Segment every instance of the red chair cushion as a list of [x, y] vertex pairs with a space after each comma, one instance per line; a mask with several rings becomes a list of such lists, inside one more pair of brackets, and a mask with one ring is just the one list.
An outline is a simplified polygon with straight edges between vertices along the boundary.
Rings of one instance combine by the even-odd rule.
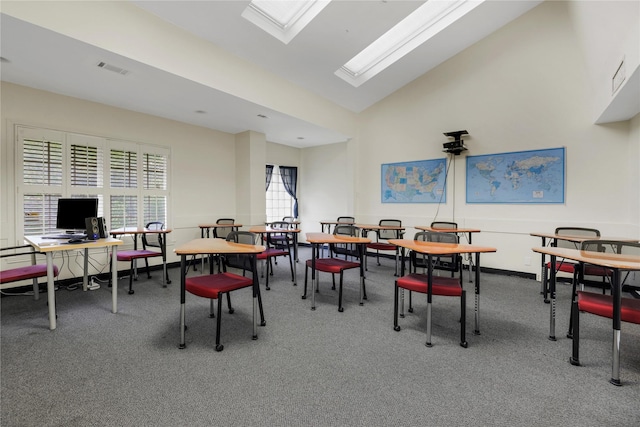
[[397, 248], [397, 246], [392, 244], [386, 243], [377, 242], [373, 242], [373, 243], [366, 244], [368, 248], [379, 250], [386, 250], [395, 251]]
[[604, 267], [592, 265], [585, 265], [584, 268], [584, 275], [597, 276], [609, 276], [613, 275], [611, 270]]
[[[339, 273], [344, 270], [349, 269], [355, 268], [359, 268], [360, 266], [359, 262], [348, 261], [343, 259], [335, 258], [321, 258], [317, 259], [315, 264], [316, 270], [324, 272], [333, 273]], [[310, 269], [312, 266], [312, 260], [307, 260], [306, 264]]]
[[[613, 299], [611, 295], [605, 295], [588, 292], [578, 291], [578, 310], [609, 318], [613, 318]], [[621, 298], [621, 320], [630, 323], [640, 324], [640, 299], [628, 298]]]
[[[432, 295], [451, 296], [461, 296], [463, 289], [458, 278], [436, 276], [432, 276]], [[428, 293], [428, 286], [427, 275], [419, 273], [412, 273], [402, 277], [397, 280], [397, 286], [408, 290], [423, 293]]]
[[283, 250], [272, 248], [270, 248], [257, 255], [257, 260], [262, 260], [267, 259], [271, 257], [282, 256], [288, 256], [289, 252], [285, 250]]
[[220, 293], [224, 293], [243, 288], [253, 286], [253, 279], [250, 277], [246, 277], [227, 272], [215, 274], [185, 278], [185, 289], [192, 294], [202, 297], [212, 299], [217, 299]]
[[[22, 280], [31, 279], [39, 277], [47, 277], [47, 268], [46, 264], [38, 264], [22, 267], [14, 268], [0, 272], [0, 283], [9, 283]], [[57, 277], [59, 272], [58, 267], [54, 265], [53, 268], [54, 277]]]
[[145, 250], [127, 250], [123, 251], [117, 251], [117, 261], [130, 261], [133, 259], [148, 258], [158, 256], [162, 256], [162, 253], [160, 252]]
[[[567, 273], [574, 273], [574, 270], [577, 264], [565, 261], [557, 261], [556, 264], [556, 271], [559, 271]], [[546, 268], [549, 269], [551, 268], [551, 264], [549, 261], [546, 265]]]

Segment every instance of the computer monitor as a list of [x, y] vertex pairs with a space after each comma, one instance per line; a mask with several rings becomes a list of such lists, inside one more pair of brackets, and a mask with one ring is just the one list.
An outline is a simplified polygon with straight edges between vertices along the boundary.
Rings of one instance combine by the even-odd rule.
[[86, 226], [85, 219], [89, 217], [97, 217], [98, 211], [98, 198], [62, 198], [58, 200], [58, 206], [56, 224], [56, 228], [62, 230], [67, 230], [71, 232], [76, 231], [82, 231], [86, 230]]

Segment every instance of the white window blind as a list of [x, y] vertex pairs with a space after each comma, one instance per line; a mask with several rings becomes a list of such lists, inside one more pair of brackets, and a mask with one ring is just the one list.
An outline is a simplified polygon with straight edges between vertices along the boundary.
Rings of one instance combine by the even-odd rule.
[[136, 188], [138, 180], [137, 177], [137, 153], [130, 151], [111, 149], [110, 154], [110, 184], [111, 188]]
[[62, 142], [54, 141], [23, 139], [23, 152], [22, 156], [23, 160], [23, 184], [28, 185], [61, 186], [63, 177], [63, 146]]
[[[19, 200], [16, 210], [16, 230], [22, 230], [25, 235], [50, 234], [56, 230], [57, 200], [63, 197], [94, 197], [99, 199], [98, 216], [106, 216], [110, 228], [142, 226], [149, 222], [160, 221], [166, 224], [168, 220], [170, 150], [165, 147], [115, 140], [94, 136], [15, 125], [18, 160], [16, 171]], [[21, 236], [16, 232], [18, 241]]]

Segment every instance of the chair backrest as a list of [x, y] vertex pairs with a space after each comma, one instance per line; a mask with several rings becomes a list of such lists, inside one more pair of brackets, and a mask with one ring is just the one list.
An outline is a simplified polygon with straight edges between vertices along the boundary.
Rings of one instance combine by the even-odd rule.
[[337, 218], [337, 222], [339, 223], [350, 224], [354, 224], [355, 222], [355, 217], [347, 216], [340, 216]]
[[[346, 255], [355, 257], [359, 257], [359, 253], [357, 245], [349, 243], [345, 243], [343, 244], [331, 244], [330, 247], [332, 254], [341, 255]], [[360, 233], [360, 229], [354, 225], [340, 224], [335, 227], [333, 234], [336, 235], [341, 235], [355, 237], [359, 237]]]
[[282, 220], [284, 222], [291, 223], [295, 221], [295, 217], [291, 216], [284, 216]]
[[283, 233], [271, 233], [267, 234], [267, 242], [269, 246], [274, 248], [288, 250], [290, 249], [291, 241], [289, 234], [286, 232], [292, 228], [290, 228], [291, 224], [285, 221], [277, 221], [271, 223], [270, 228], [277, 230], [283, 230]]
[[[165, 236], [161, 233], [151, 233], [149, 234], [142, 234], [143, 248], [152, 247], [163, 248], [165, 243], [163, 240]], [[149, 230], [164, 230], [165, 226], [163, 222], [156, 221], [147, 223], [145, 227]]]
[[626, 242], [615, 240], [599, 240], [587, 240], [582, 242], [580, 249], [585, 251], [604, 252], [631, 255], [640, 255], [640, 243], [634, 242]]
[[[226, 254], [223, 258], [225, 267], [230, 267], [252, 271], [251, 258], [251, 254]], [[226, 237], [227, 242], [228, 241], [242, 244], [255, 245], [258, 240], [258, 235], [247, 231], [231, 231]]]
[[[214, 237], [219, 238], [226, 239], [229, 234], [235, 230], [235, 227], [214, 227]], [[216, 221], [216, 225], [217, 224], [227, 225], [225, 224], [233, 225], [235, 222], [235, 220], [231, 218], [221, 218]]]
[[454, 230], [458, 228], [458, 224], [455, 222], [437, 221], [433, 221], [430, 226], [431, 228], [440, 230], [441, 229], [446, 230], [450, 230], [448, 229]]
[[[426, 231], [415, 233], [414, 240], [445, 243], [459, 243], [459, 236], [454, 233]], [[458, 254], [453, 254], [451, 255], [446, 255], [432, 256], [433, 264], [434, 268], [454, 272], [459, 271], [462, 257]], [[424, 268], [427, 264], [427, 256], [420, 253], [412, 252], [409, 256], [414, 267], [420, 267]]]
[[[599, 230], [591, 228], [575, 227], [559, 227], [555, 229], [555, 234], [560, 235], [570, 236], [585, 237], [600, 237], [600, 233]], [[578, 249], [582, 246], [580, 243], [557, 239], [557, 247], [561, 247], [574, 249]]]
[[[378, 230], [377, 235], [377, 240], [399, 239], [403, 234], [401, 230]], [[402, 224], [401, 220], [391, 219], [383, 219], [379, 221], [379, 226], [391, 226], [402, 227]]]

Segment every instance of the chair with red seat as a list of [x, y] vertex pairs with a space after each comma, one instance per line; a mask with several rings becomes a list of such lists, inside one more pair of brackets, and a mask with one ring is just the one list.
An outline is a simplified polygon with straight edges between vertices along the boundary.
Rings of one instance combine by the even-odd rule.
[[[409, 274], [404, 275], [404, 258], [402, 262], [402, 276], [395, 281], [394, 308], [394, 330], [400, 331], [402, 327], [398, 326], [399, 306], [399, 297], [400, 291], [405, 289], [410, 291], [409, 313], [413, 311], [411, 304], [411, 292], [417, 292], [427, 294], [427, 346], [431, 348], [431, 332], [432, 326], [431, 311], [432, 299], [433, 295], [460, 297], [460, 346], [467, 348], [466, 333], [466, 292], [462, 286], [460, 262], [460, 257], [454, 255], [453, 260], [460, 275], [459, 277], [445, 277], [433, 275], [434, 261], [431, 256], [427, 256], [426, 266], [420, 262], [423, 254], [412, 251], [409, 255], [410, 269]], [[432, 234], [439, 242], [458, 243], [458, 236], [452, 233], [443, 233], [437, 232]], [[416, 269], [425, 266], [427, 273], [417, 273]], [[399, 315], [404, 318], [404, 312]]]
[[277, 257], [288, 257], [291, 271], [292, 282], [294, 281], [293, 264], [291, 253], [291, 239], [287, 231], [290, 227], [290, 223], [283, 221], [272, 222], [270, 228], [283, 231], [279, 233], [266, 233], [266, 250], [257, 255], [257, 259], [263, 261], [266, 267], [266, 290], [270, 290], [269, 283], [269, 276], [273, 274], [273, 266], [270, 264], [272, 259], [277, 259]]
[[[47, 264], [38, 264], [36, 261], [36, 253], [34, 249], [31, 245], [22, 245], [18, 246], [0, 248], [0, 258], [5, 259], [5, 258], [22, 257], [30, 256], [30, 264], [18, 267], [3, 269], [0, 273], [0, 284], [5, 284], [17, 282], [25, 280], [32, 280], [32, 284], [34, 295], [34, 300], [39, 300], [39, 291], [38, 278], [43, 277], [47, 278]], [[53, 270], [54, 277], [57, 277], [59, 273], [58, 267], [54, 265]]]
[[[137, 280], [136, 273], [138, 259], [144, 259], [147, 276], [151, 280], [151, 276], [148, 262], [149, 258], [162, 257], [163, 261], [166, 260], [166, 248], [165, 235], [162, 233], [150, 233], [148, 234], [142, 234], [142, 249], [137, 249], [117, 251], [117, 261], [130, 263], [129, 286], [128, 294], [135, 294], [132, 286], [133, 280]], [[144, 227], [150, 230], [162, 230], [165, 228], [163, 222], [150, 222]], [[163, 272], [163, 287], [172, 282], [167, 274], [166, 278]], [[160, 250], [151, 250], [147, 248], [157, 248]], [[110, 287], [111, 285], [111, 273], [110, 276]], [[110, 265], [110, 272], [112, 267]]]
[[[349, 243], [343, 244], [329, 244], [329, 257], [316, 259], [315, 266], [317, 272], [324, 272], [331, 273], [333, 282], [332, 289], [335, 290], [335, 274], [339, 274], [339, 288], [338, 311], [343, 313], [344, 309], [342, 304], [343, 290], [343, 279], [344, 271], [349, 269], [360, 268], [360, 264], [362, 257], [360, 250], [357, 245]], [[333, 234], [357, 237], [360, 231], [358, 227], [342, 224], [344, 225], [336, 225]], [[306, 297], [307, 289], [308, 270], [312, 267], [312, 260], [307, 260], [305, 271], [305, 283], [303, 299]], [[363, 299], [367, 299], [366, 294], [366, 289], [363, 280], [362, 285]], [[359, 261], [352, 261], [356, 259]], [[350, 258], [351, 260], [345, 259]], [[338, 257], [343, 256], [343, 258]]]
[[[584, 237], [587, 238], [596, 238], [600, 237], [600, 231], [592, 228], [574, 227], [559, 227], [554, 230], [556, 235]], [[561, 258], [557, 258], [555, 267], [556, 271], [571, 274], [573, 277], [573, 282], [577, 281], [577, 276], [576, 263]], [[548, 280], [550, 276], [548, 272], [552, 266], [551, 267], [551, 262], [547, 262], [543, 272], [542, 289], [544, 297], [544, 301], [548, 303]], [[555, 239], [555, 246], [573, 249], [580, 249], [580, 243], [573, 242], [561, 239]]]
[[[573, 328], [572, 340], [573, 340], [571, 364], [579, 366], [580, 313], [590, 313], [599, 316], [613, 319], [613, 295], [607, 295], [582, 290], [577, 291], [575, 300], [572, 305], [572, 309], [571, 313]], [[631, 242], [611, 241], [596, 240], [592, 241], [583, 241], [581, 250], [590, 251], [604, 252], [608, 251], [620, 254], [626, 254], [640, 256], [640, 243]], [[620, 321], [629, 323], [640, 324], [640, 299], [620, 296]], [[620, 280], [624, 282], [623, 278], [611, 277], [611, 281]], [[620, 293], [624, 289], [621, 286]]]
[[[374, 231], [376, 235], [375, 241], [368, 244], [366, 248], [376, 250], [376, 255], [377, 265], [380, 266], [380, 258], [379, 260], [380, 251], [394, 251], [396, 261], [395, 268], [395, 274], [398, 275], [398, 246], [388, 243], [388, 239], [397, 239], [402, 238], [403, 232], [400, 230], [392, 230], [380, 229]], [[402, 227], [402, 221], [394, 219], [383, 219], [379, 221], [379, 226], [387, 226]]]
[[[230, 292], [245, 288], [252, 288], [257, 294], [262, 326], [266, 325], [258, 282], [256, 262], [254, 255], [250, 254], [227, 254], [220, 257], [223, 271], [206, 275], [190, 277], [185, 278], [185, 288], [187, 292], [200, 297], [210, 299], [210, 317], [214, 318], [213, 301], [218, 300], [216, 331], [216, 351], [221, 351], [225, 348], [220, 342], [222, 306], [222, 296], [227, 294], [228, 311], [231, 315], [235, 310], [231, 307]], [[254, 233], [242, 231], [232, 231], [227, 236], [226, 240], [241, 244], [254, 245], [257, 237]], [[228, 268], [234, 268], [242, 271], [242, 275], [227, 271]], [[248, 270], [252, 273], [250, 277], [245, 275]]]

